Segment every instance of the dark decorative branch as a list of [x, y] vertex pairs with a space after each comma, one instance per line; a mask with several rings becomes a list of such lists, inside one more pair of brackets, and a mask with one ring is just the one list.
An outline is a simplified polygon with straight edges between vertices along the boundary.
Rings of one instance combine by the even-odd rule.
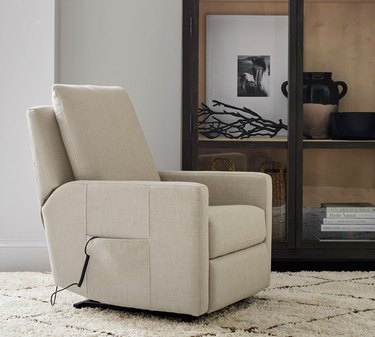
[[[245, 107], [241, 108], [226, 104], [217, 100], [213, 100], [213, 107], [222, 107], [222, 112], [214, 111], [202, 102], [202, 106], [199, 110], [199, 120], [198, 127], [199, 133], [210, 139], [213, 139], [221, 135], [231, 139], [242, 139], [257, 136], [268, 136], [271, 138], [275, 137], [280, 130], [287, 130], [287, 125], [284, 124], [280, 118], [278, 123], [263, 118], [255, 112]], [[233, 120], [232, 122], [224, 121], [229, 119]]]

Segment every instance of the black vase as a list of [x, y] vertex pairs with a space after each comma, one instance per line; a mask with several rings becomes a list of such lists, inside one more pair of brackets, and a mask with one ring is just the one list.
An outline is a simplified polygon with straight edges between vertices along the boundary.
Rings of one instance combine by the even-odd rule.
[[[345, 96], [347, 92], [347, 86], [345, 82], [341, 81], [332, 81], [332, 72], [303, 72], [303, 81], [304, 125], [304, 132], [308, 137], [320, 139], [329, 138], [329, 128], [330, 114], [338, 111], [339, 100]], [[286, 80], [281, 87], [282, 92], [286, 98], [288, 96], [287, 87], [288, 83]], [[341, 87], [341, 91], [339, 91], [339, 87]]]
[[[332, 81], [332, 72], [303, 72], [303, 103], [325, 104], [338, 105], [339, 100], [345, 96], [347, 92], [347, 86], [345, 82], [341, 81]], [[286, 98], [288, 97], [287, 86], [289, 81], [285, 81], [281, 87], [282, 92]], [[338, 89], [341, 85], [342, 89], [340, 93]]]

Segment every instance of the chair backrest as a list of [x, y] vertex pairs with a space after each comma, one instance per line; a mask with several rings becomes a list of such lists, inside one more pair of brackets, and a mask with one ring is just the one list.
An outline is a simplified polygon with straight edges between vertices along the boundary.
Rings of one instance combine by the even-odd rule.
[[67, 182], [74, 180], [74, 176], [61, 135], [52, 106], [42, 106], [28, 109], [27, 113], [32, 152], [38, 190], [40, 204], [42, 205], [54, 189]]
[[65, 183], [74, 180], [140, 180], [159, 181], [160, 177], [152, 157], [131, 102], [125, 90], [119, 87], [80, 86], [70, 85], [54, 85], [53, 90], [53, 106], [45, 106], [30, 108], [27, 112], [34, 164], [37, 182], [40, 204], [44, 203], [53, 190]]
[[121, 87], [69, 85], [53, 85], [53, 106], [62, 137], [70, 162], [75, 179], [80, 180], [141, 180], [158, 181], [160, 178], [132, 104], [125, 90]]

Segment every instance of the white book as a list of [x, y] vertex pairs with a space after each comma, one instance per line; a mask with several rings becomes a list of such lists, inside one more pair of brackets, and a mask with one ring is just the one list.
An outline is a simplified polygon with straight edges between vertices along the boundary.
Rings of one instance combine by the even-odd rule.
[[324, 218], [323, 220], [323, 224], [328, 225], [374, 225], [375, 227], [375, 219], [370, 219], [372, 218], [367, 219], [355, 218], [354, 219], [348, 218]]
[[337, 232], [375, 232], [375, 226], [373, 225], [326, 225], [322, 224], [321, 227], [321, 231], [324, 232], [328, 231]]
[[326, 215], [327, 218], [349, 218], [353, 219], [354, 218], [371, 219], [375, 219], [375, 212], [327, 212]]
[[326, 207], [326, 211], [329, 212], [337, 213], [342, 212], [350, 212], [357, 213], [355, 212], [364, 213], [371, 212], [375, 212], [375, 207]]

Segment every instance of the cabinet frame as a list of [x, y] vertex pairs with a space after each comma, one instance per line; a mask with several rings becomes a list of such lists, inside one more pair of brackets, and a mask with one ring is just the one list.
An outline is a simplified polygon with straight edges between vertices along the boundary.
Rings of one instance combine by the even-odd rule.
[[375, 261], [375, 242], [307, 242], [302, 239], [303, 229], [303, 155], [304, 149], [314, 148], [327, 149], [345, 149], [356, 148], [375, 149], [375, 141], [312, 141], [303, 139], [303, 74], [304, 32], [304, 0], [288, 0], [288, 6], [289, 44], [288, 49], [289, 54], [288, 81], [289, 92], [288, 103], [288, 137], [286, 142], [268, 141], [238, 141], [234, 142], [214, 141], [204, 141], [198, 139], [198, 103], [199, 47], [199, 0], [183, 0], [183, 90], [182, 113], [182, 170], [198, 170], [198, 150], [200, 145], [205, 148], [216, 148], [220, 147], [233, 148], [286, 148], [288, 165], [287, 176], [287, 215], [286, 220], [287, 242], [274, 242], [272, 255], [273, 261]]

